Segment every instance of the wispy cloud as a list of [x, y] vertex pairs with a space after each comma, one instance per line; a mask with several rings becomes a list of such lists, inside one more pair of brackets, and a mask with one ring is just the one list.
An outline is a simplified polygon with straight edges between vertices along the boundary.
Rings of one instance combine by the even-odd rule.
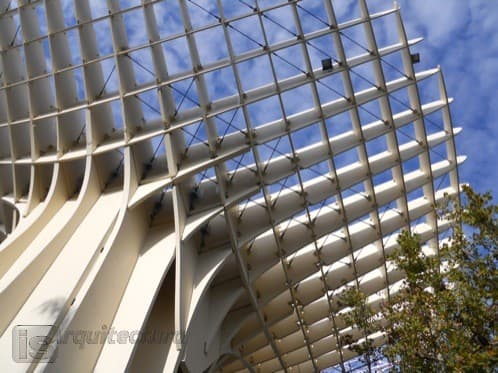
[[498, 194], [498, 167], [496, 163], [496, 152], [498, 148], [498, 106], [496, 102], [496, 96], [498, 89], [498, 10], [494, 1], [480, 0], [461, 1], [457, 0], [423, 0], [415, 2], [406, 0], [399, 0], [408, 34], [412, 36], [425, 36], [425, 41], [416, 49], [421, 52], [422, 60], [421, 67], [432, 67], [440, 64], [443, 70], [449, 96], [455, 97], [455, 102], [452, 106], [453, 120], [455, 124], [464, 128], [464, 133], [457, 138], [457, 152], [470, 156], [460, 169], [461, 182], [468, 182], [479, 190], [492, 190], [496, 198]]

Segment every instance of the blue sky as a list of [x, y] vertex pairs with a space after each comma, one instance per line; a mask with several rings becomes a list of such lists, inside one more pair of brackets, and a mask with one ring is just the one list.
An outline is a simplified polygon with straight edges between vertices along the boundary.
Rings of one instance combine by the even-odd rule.
[[454, 125], [463, 127], [464, 131], [457, 139], [457, 151], [468, 156], [467, 161], [460, 168], [460, 182], [467, 182], [480, 191], [492, 190], [496, 201], [498, 194], [498, 102], [497, 98], [498, 88], [498, 3], [493, 0], [399, 0], [407, 33], [411, 36], [423, 36], [425, 40], [413, 49], [421, 53], [420, 69], [441, 65], [444, 75], [449, 96], [456, 98], [451, 108]]

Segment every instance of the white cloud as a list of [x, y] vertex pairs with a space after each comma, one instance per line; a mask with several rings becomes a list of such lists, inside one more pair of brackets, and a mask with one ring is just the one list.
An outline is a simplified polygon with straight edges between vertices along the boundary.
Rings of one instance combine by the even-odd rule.
[[495, 1], [481, 0], [424, 0], [418, 1], [400, 0], [404, 20], [410, 36], [425, 36], [425, 42], [417, 49], [422, 52], [423, 67], [440, 64], [444, 71], [448, 93], [456, 99], [452, 106], [453, 122], [464, 127], [464, 132], [457, 140], [457, 151], [469, 156], [468, 161], [459, 169], [462, 181], [469, 182], [479, 190], [493, 190], [495, 195], [498, 195], [498, 168], [495, 163], [495, 152], [498, 147], [498, 110], [495, 100], [498, 82], [498, 8]]

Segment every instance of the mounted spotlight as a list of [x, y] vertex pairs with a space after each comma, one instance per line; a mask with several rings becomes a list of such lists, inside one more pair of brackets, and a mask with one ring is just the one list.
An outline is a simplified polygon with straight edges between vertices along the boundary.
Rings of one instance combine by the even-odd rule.
[[328, 59], [323, 59], [321, 62], [322, 66], [322, 70], [325, 71], [331, 71], [333, 69], [332, 58], [326, 58]]

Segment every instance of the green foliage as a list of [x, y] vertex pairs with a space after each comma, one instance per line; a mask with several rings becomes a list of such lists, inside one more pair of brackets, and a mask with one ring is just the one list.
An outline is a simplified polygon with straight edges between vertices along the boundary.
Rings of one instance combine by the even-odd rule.
[[[398, 238], [399, 248], [388, 258], [407, 275], [402, 290], [391, 298], [390, 302], [382, 307], [380, 314], [387, 322], [387, 327], [383, 328], [388, 340], [382, 352], [400, 372], [489, 372], [496, 371], [498, 364], [497, 342], [498, 304], [498, 206], [492, 204], [491, 194], [478, 194], [468, 187], [464, 187], [462, 207], [453, 199], [448, 198], [443, 206], [438, 209], [439, 216], [452, 222], [451, 236], [448, 242], [440, 245], [439, 251], [431, 255], [422, 251], [419, 236], [403, 231]], [[356, 289], [349, 289], [343, 295], [342, 301], [354, 309], [345, 319], [347, 324], [371, 333], [377, 325], [364, 295]], [[367, 356], [378, 352], [367, 343], [356, 350], [360, 355]]]
[[367, 337], [378, 329], [375, 319], [375, 312], [367, 305], [367, 298], [364, 293], [353, 287], [349, 287], [340, 294], [339, 301], [340, 306], [350, 307], [351, 311], [343, 315], [346, 325], [359, 329], [365, 337], [361, 342], [355, 342], [353, 336], [350, 334], [343, 335], [341, 343], [343, 346], [347, 346], [358, 354], [365, 361], [370, 371], [371, 363], [380, 352], [375, 346], [372, 339]]

